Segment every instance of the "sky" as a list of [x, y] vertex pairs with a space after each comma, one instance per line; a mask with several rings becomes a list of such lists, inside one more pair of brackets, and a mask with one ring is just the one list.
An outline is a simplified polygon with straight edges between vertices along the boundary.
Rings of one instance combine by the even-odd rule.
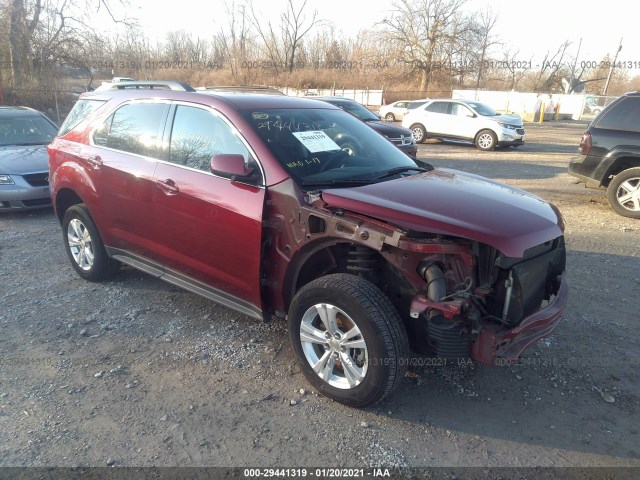
[[[619, 61], [631, 62], [636, 67], [632, 74], [640, 74], [640, 29], [637, 25], [637, 15], [629, 13], [629, 3], [621, 0], [608, 0], [605, 8], [601, 6], [596, 10], [588, 2], [571, 0], [468, 0], [464, 8], [470, 12], [476, 12], [490, 6], [498, 17], [495, 32], [505, 44], [514, 51], [519, 50], [523, 61], [533, 58], [537, 62], [541, 62], [548, 50], [553, 54], [566, 39], [572, 42], [568, 52], [572, 57], [578, 53], [578, 45], [582, 39], [578, 61], [600, 61], [607, 54], [614, 55], [622, 38], [623, 47], [618, 56]], [[180, 0], [178, 8], [158, 8], [158, 0], [130, 0], [131, 14], [138, 17], [145, 32], [152, 39], [163, 39], [166, 32], [173, 30], [184, 30], [206, 38], [227, 24], [224, 0]], [[368, 29], [389, 14], [393, 0], [308, 0], [307, 8], [311, 11], [317, 9], [319, 17], [331, 22], [344, 34], [354, 37], [361, 29]], [[287, 0], [253, 0], [256, 9], [266, 21], [278, 22], [279, 12], [284, 11]]]

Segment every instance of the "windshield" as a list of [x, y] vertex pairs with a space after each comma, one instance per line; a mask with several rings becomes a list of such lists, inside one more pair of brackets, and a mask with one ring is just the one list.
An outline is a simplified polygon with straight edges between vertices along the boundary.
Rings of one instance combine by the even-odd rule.
[[391, 170], [400, 169], [397, 173], [416, 173], [416, 163], [399, 149], [365, 124], [341, 110], [317, 109], [269, 109], [242, 113], [275, 157], [297, 183], [307, 189], [330, 186], [361, 184], [377, 181]]
[[486, 116], [497, 116], [498, 114], [497, 112], [487, 105], [481, 103], [475, 102], [467, 102], [467, 106], [468, 105], [476, 111], [479, 115]]
[[342, 108], [357, 118], [363, 121], [380, 121], [379, 117], [377, 116], [371, 111], [362, 105], [355, 102], [342, 102], [338, 103], [333, 104]]
[[44, 118], [38, 115], [19, 116], [0, 118], [0, 146], [17, 145], [45, 145], [50, 144], [57, 132], [57, 128]]

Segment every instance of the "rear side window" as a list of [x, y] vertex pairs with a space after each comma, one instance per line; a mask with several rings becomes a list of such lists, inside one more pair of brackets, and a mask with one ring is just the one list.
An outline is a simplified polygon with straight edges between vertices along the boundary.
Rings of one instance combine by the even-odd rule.
[[445, 102], [434, 102], [426, 107], [425, 110], [434, 113], [447, 114], [448, 112], [449, 107], [449, 103]]
[[87, 117], [101, 106], [107, 103], [103, 100], [78, 100], [75, 104], [63, 123], [58, 132], [58, 136], [64, 135], [76, 127]]
[[95, 144], [131, 153], [152, 157], [157, 157], [165, 119], [169, 106], [161, 103], [138, 103], [124, 105], [114, 112], [94, 133], [93, 139]]
[[640, 132], [640, 97], [626, 97], [606, 111], [598, 121], [596, 125], [597, 128], [617, 130], [622, 130]]

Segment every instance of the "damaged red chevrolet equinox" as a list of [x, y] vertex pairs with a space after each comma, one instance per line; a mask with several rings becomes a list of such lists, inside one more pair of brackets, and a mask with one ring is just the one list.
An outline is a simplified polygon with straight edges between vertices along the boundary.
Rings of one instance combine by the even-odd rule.
[[562, 217], [554, 206], [524, 191], [468, 173], [420, 165], [364, 123], [338, 108], [316, 100], [267, 95], [136, 90], [83, 94], [49, 147], [51, 195], [71, 264], [80, 276], [93, 282], [109, 278], [122, 262], [257, 319], [286, 316], [291, 347], [308, 381], [323, 394], [345, 404], [362, 408], [386, 398], [401, 381], [411, 352], [442, 358], [471, 358], [486, 365], [512, 359], [555, 329], [568, 299]]

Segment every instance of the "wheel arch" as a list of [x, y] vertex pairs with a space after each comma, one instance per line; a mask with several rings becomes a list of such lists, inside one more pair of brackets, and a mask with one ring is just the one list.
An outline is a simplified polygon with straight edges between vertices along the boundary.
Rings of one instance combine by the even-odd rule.
[[626, 170], [631, 168], [635, 168], [640, 167], [640, 156], [621, 156], [614, 161], [608, 168], [605, 174], [602, 178], [601, 185], [607, 188], [613, 177]]
[[54, 203], [56, 215], [61, 224], [63, 219], [66, 211], [72, 206], [78, 204], [85, 203], [83, 199], [73, 190], [69, 188], [62, 188], [57, 192]]
[[[377, 250], [367, 245], [358, 242], [335, 239], [322, 239], [298, 252], [290, 264], [285, 276], [283, 292], [284, 307], [288, 310], [294, 296], [303, 286], [320, 277], [334, 273], [345, 273], [363, 277], [379, 287], [386, 282], [391, 284], [400, 285], [398, 279], [404, 279], [402, 273], [386, 258]], [[388, 295], [394, 305], [399, 306], [401, 298], [400, 294]], [[383, 289], [388, 292], [388, 287]], [[388, 281], [392, 278], [393, 282]]]

